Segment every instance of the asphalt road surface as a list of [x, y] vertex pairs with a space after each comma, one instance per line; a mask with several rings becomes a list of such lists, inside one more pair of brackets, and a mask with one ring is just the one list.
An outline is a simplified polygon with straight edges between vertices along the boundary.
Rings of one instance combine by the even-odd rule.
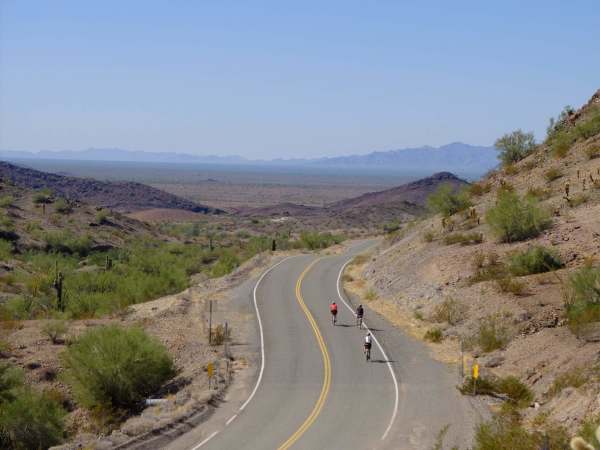
[[[257, 307], [260, 326], [256, 344], [260, 356], [256, 373], [247, 392], [238, 392], [239, 401], [232, 400], [208, 421], [173, 442], [168, 449], [347, 449], [430, 449], [441, 429], [448, 425], [444, 449], [457, 444], [466, 449], [479, 415], [470, 400], [460, 396], [455, 387], [458, 381], [456, 368], [434, 361], [423, 344], [407, 336], [366, 307], [365, 322], [376, 337], [370, 362], [366, 362], [361, 348], [366, 330], [357, 329], [351, 308], [355, 307], [340, 289], [340, 275], [344, 266], [355, 255], [366, 249], [373, 242], [359, 242], [343, 255], [320, 257], [312, 255], [302, 255], [283, 260], [245, 288], [248, 306]], [[333, 326], [328, 304], [334, 300], [339, 304], [338, 324]]]

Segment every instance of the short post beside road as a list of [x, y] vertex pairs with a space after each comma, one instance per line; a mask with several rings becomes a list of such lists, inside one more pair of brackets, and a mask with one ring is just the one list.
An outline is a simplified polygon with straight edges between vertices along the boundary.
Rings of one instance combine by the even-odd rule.
[[212, 300], [209, 300], [209, 326], [208, 341], [210, 345], [212, 342], [212, 312], [213, 304]]
[[477, 381], [479, 377], [479, 364], [475, 363], [472, 368], [473, 388], [473, 395], [477, 395]]

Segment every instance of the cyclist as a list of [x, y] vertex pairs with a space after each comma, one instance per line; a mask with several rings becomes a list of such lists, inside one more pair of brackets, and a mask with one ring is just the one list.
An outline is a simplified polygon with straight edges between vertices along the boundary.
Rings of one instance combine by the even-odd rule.
[[362, 305], [362, 304], [357, 307], [356, 312], [357, 326], [358, 324], [359, 328], [362, 328], [362, 322], [364, 314], [364, 309]]
[[337, 319], [337, 311], [338, 313], [337, 305], [335, 301], [333, 301], [330, 305], [330, 310], [332, 317], [332, 322], [335, 326]]
[[372, 337], [370, 332], [368, 332], [365, 337], [364, 340], [364, 351], [366, 358], [367, 361], [370, 360], [370, 355], [372, 343]]

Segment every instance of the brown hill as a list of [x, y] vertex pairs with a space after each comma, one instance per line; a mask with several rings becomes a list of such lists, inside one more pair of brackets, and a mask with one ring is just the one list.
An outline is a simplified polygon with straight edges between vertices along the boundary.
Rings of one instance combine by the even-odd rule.
[[421, 208], [425, 207], [427, 197], [437, 189], [442, 184], [449, 184], [457, 189], [468, 185], [468, 182], [457, 177], [453, 174], [448, 172], [440, 172], [429, 177], [386, 190], [369, 193], [353, 198], [339, 201], [329, 206], [327, 209], [335, 211], [346, 211], [357, 208], [366, 208], [370, 209], [379, 206], [388, 208], [396, 205], [402, 209], [410, 205]]
[[465, 181], [448, 172], [441, 172], [425, 178], [393, 188], [381, 191], [364, 194], [360, 196], [340, 201], [324, 207], [307, 206], [287, 203], [258, 208], [249, 208], [238, 211], [237, 215], [243, 217], [253, 217], [268, 218], [275, 220], [295, 221], [305, 226], [333, 229], [359, 229], [371, 231], [380, 230], [383, 223], [394, 221], [404, 222], [425, 213], [426, 198], [442, 184], [449, 184], [458, 189], [469, 184]]
[[129, 212], [156, 208], [177, 209], [206, 214], [223, 212], [217, 209], [195, 203], [177, 196], [140, 183], [132, 182], [108, 182], [91, 179], [66, 176], [44, 172], [0, 161], [0, 177], [19, 187], [31, 189], [49, 189], [58, 196], [71, 200], [84, 202], [122, 212]]

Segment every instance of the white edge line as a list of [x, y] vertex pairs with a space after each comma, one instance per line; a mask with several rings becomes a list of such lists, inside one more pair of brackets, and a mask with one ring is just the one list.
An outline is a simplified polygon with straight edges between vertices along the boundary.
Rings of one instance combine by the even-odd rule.
[[234, 414], [231, 418], [227, 420], [226, 425], [226, 426], [230, 424], [237, 416], [237, 414]]
[[194, 450], [195, 450], [199, 448], [205, 444], [213, 438], [218, 434], [218, 431], [215, 431], [209, 435], [205, 440], [201, 442], [196, 446], [191, 449]]
[[[374, 340], [386, 361], [386, 363], [393, 379], [395, 390], [395, 397], [394, 408], [391, 419], [384, 433], [381, 438], [381, 440], [385, 440], [394, 423], [397, 414], [399, 401], [399, 391], [397, 379], [393, 368], [385, 351], [372, 331], [370, 330], [365, 321], [362, 322], [368, 332], [370, 332]], [[337, 283], [337, 290], [339, 298], [348, 309], [355, 315], [355, 311], [353, 309], [346, 301], [340, 290], [341, 280], [342, 274], [347, 266], [352, 260], [351, 258], [343, 265], [338, 274]]]
[[[301, 255], [292, 255], [285, 258], [264, 271], [256, 283], [253, 290], [253, 301], [259, 327], [260, 336], [261, 358], [261, 366], [258, 378], [253, 390], [248, 398], [240, 408], [239, 407], [238, 413], [244, 410], [245, 408], [250, 402], [256, 393], [261, 383], [265, 366], [264, 336], [262, 322], [257, 302], [257, 290], [260, 284], [269, 272], [281, 264], [289, 259]], [[217, 435], [220, 431], [215, 431], [204, 440], [190, 450], [197, 450], [208, 442]], [[226, 421], [226, 427], [236, 418], [238, 414], [236, 414]]]

